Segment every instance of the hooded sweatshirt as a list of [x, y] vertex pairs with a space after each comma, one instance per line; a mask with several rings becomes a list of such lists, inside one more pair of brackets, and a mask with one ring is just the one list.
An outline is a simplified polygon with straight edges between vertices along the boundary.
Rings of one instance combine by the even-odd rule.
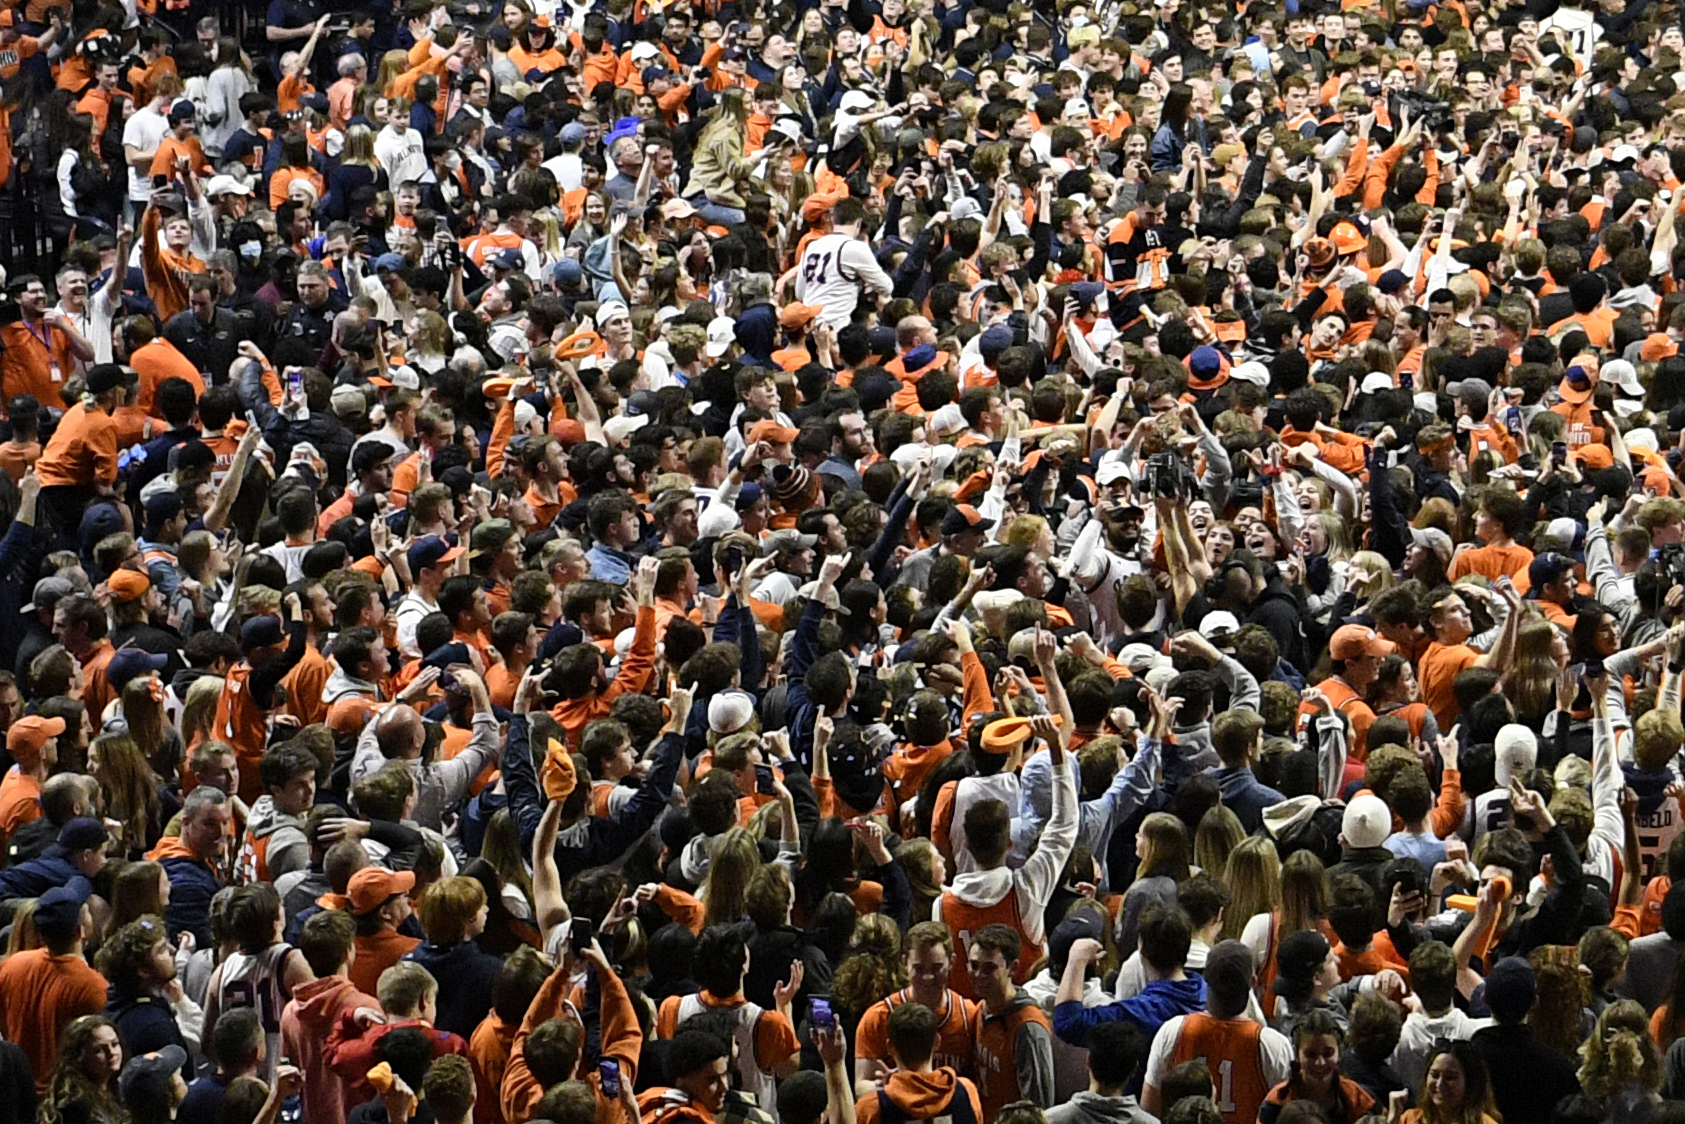
[[947, 1066], [925, 1072], [895, 1071], [882, 1088], [857, 1099], [855, 1110], [856, 1124], [877, 1124], [884, 1119], [883, 1101], [888, 1100], [910, 1121], [934, 1120], [940, 1117], [952, 1119], [957, 1124], [964, 1120], [968, 1109], [974, 1122], [983, 1124], [981, 1100], [975, 1085]]
[[165, 921], [170, 932], [175, 933], [185, 930], [192, 932], [198, 947], [204, 949], [214, 948], [216, 942], [209, 923], [211, 901], [223, 883], [216, 872], [189, 846], [179, 836], [166, 836], [144, 857], [161, 864], [171, 884], [171, 898], [165, 909]]
[[281, 1016], [281, 1032], [283, 1047], [289, 1059], [309, 1076], [302, 1094], [305, 1119], [315, 1124], [346, 1124], [345, 1090], [339, 1075], [325, 1063], [326, 1044], [331, 1030], [338, 1025], [341, 1016], [362, 1006], [380, 1011], [378, 999], [361, 992], [345, 977], [336, 975], [297, 985]]
[[247, 822], [246, 835], [240, 854], [240, 865], [243, 876], [250, 881], [273, 881], [282, 875], [308, 867], [310, 861], [309, 846], [304, 831], [304, 818], [280, 812], [271, 795], [265, 793], [252, 806]]
[[1066, 1103], [1050, 1109], [1046, 1114], [1049, 1124], [1156, 1124], [1156, 1119], [1141, 1108], [1134, 1095], [1108, 1096], [1085, 1090], [1076, 1093]]

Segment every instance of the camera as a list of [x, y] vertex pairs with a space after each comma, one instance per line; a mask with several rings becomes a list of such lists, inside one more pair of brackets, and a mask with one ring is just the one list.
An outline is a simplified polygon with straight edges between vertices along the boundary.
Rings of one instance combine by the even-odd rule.
[[1674, 585], [1685, 585], [1685, 544], [1670, 544], [1659, 548], [1655, 561], [1655, 565], [1659, 576], [1665, 578], [1664, 591]]
[[1147, 491], [1153, 496], [1169, 499], [1181, 499], [1191, 497], [1198, 488], [1192, 471], [1177, 453], [1169, 450], [1150, 455], [1145, 462], [1144, 482]]
[[1400, 89], [1394, 96], [1393, 112], [1396, 117], [1400, 109], [1407, 110], [1412, 119], [1421, 121], [1424, 129], [1431, 132], [1442, 131], [1454, 126], [1454, 117], [1448, 102], [1414, 90]]

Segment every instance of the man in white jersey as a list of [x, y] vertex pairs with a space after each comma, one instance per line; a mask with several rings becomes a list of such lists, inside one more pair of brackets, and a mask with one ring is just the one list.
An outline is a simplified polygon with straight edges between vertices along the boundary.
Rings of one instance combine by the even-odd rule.
[[868, 217], [864, 204], [849, 197], [839, 202], [833, 210], [832, 233], [814, 239], [806, 248], [797, 269], [796, 300], [823, 308], [817, 322], [837, 330], [849, 324], [859, 299], [861, 283], [873, 288], [884, 299], [894, 292], [891, 280], [878, 264], [869, 246], [861, 237], [861, 229]]

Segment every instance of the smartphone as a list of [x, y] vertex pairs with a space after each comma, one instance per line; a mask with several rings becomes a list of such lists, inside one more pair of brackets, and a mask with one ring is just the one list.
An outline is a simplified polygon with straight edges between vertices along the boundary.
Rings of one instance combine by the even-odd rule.
[[575, 918], [571, 921], [570, 944], [572, 951], [577, 955], [581, 955], [590, 949], [595, 935], [595, 926], [589, 919]]
[[168, 176], [164, 174], [156, 174], [152, 176], [152, 186], [156, 189], [166, 187], [169, 181]]
[[765, 765], [757, 765], [755, 769], [756, 775], [756, 788], [759, 793], [770, 796], [776, 795], [772, 767]]
[[1553, 442], [1551, 454], [1554, 462], [1560, 464], [1565, 462], [1567, 455], [1567, 447], [1565, 442]]
[[441, 690], [448, 692], [458, 692], [462, 690], [459, 682], [454, 675], [448, 672], [442, 672], [437, 683]]
[[617, 1062], [610, 1058], [602, 1058], [599, 1063], [598, 1071], [600, 1088], [604, 1097], [612, 1100], [617, 1099], [622, 1095], [619, 1066]]
[[815, 996], [810, 998], [810, 1020], [815, 1028], [828, 1032], [834, 1031], [836, 1024], [836, 1019], [828, 998]]
[[287, 386], [287, 394], [295, 401], [302, 401], [303, 397], [302, 378], [302, 369], [295, 367], [288, 370], [286, 374]]
[[1594, 657], [1586, 661], [1582, 675], [1587, 678], [1602, 678], [1605, 674], [1605, 667], [1601, 658]]

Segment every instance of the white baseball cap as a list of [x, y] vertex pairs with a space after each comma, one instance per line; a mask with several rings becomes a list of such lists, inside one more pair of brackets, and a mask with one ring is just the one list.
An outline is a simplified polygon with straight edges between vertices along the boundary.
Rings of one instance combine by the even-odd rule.
[[1537, 766], [1537, 743], [1535, 733], [1527, 726], [1512, 723], [1504, 726], [1499, 730], [1494, 740], [1494, 776], [1498, 786], [1508, 786], [1512, 777], [1519, 776], [1523, 778]]
[[1346, 846], [1355, 849], [1364, 849], [1381, 847], [1392, 832], [1392, 813], [1384, 800], [1370, 793], [1365, 793], [1355, 797], [1346, 808], [1342, 818], [1341, 834]]

